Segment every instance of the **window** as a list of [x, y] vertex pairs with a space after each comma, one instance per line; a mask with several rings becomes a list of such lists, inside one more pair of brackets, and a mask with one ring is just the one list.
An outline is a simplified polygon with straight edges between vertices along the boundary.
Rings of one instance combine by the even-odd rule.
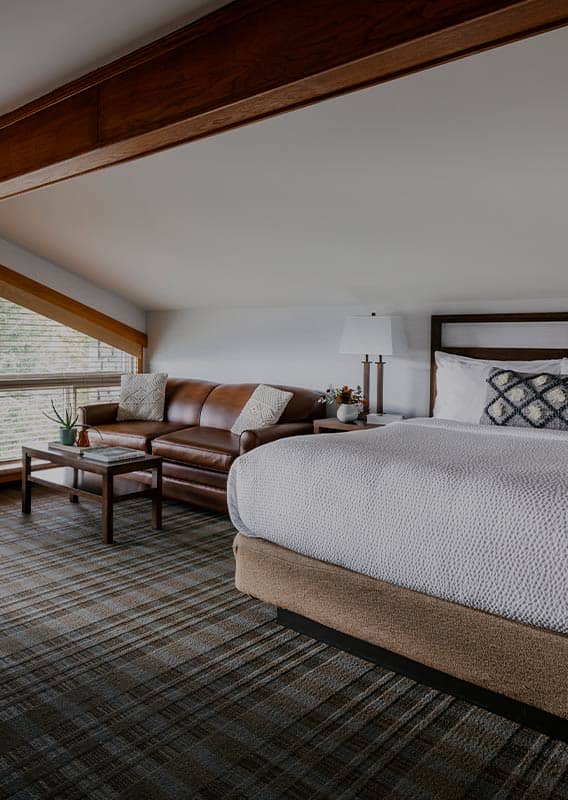
[[80, 405], [93, 402], [117, 400], [121, 373], [137, 371], [137, 357], [0, 297], [0, 462], [18, 459], [23, 441], [52, 439], [57, 437], [57, 425], [46, 419], [41, 412], [50, 411], [51, 399], [60, 410], [68, 406], [75, 412]]

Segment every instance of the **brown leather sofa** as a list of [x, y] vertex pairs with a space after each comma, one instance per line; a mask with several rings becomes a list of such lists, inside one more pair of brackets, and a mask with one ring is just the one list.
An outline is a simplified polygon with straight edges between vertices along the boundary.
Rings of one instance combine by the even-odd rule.
[[[100, 443], [102, 438], [105, 444], [130, 447], [163, 456], [163, 491], [165, 497], [185, 501], [217, 511], [227, 512], [226, 486], [230, 466], [238, 456], [258, 446], [283, 437], [313, 433], [313, 419], [323, 416], [324, 408], [316, 392], [300, 388], [283, 386], [277, 387], [294, 393], [278, 423], [267, 428], [245, 431], [239, 436], [231, 433], [230, 429], [250, 396], [258, 384], [218, 384], [197, 380], [171, 379], [167, 381], [164, 422], [127, 421], [116, 422], [118, 403], [95, 404], [81, 407], [81, 418], [84, 424], [95, 426], [98, 431], [90, 430], [89, 435], [92, 444]], [[143, 481], [150, 482], [150, 473], [139, 472], [135, 475]]]

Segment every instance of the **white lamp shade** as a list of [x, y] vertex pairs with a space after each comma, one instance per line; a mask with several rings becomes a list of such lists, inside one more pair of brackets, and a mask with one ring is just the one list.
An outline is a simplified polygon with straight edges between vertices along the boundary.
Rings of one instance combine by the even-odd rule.
[[406, 352], [408, 348], [402, 316], [376, 316], [368, 315], [366, 316], [351, 316], [346, 318], [339, 351], [342, 354], [361, 354], [394, 355]]

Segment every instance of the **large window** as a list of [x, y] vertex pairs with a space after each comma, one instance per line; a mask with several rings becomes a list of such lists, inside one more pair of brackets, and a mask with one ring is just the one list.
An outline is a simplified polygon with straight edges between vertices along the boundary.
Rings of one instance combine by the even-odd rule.
[[57, 435], [57, 426], [45, 418], [41, 412], [50, 410], [51, 399], [59, 409], [69, 407], [75, 411], [80, 405], [93, 402], [117, 400], [121, 373], [136, 371], [136, 360], [134, 356], [7, 300], [0, 298], [0, 462], [13, 460], [19, 457], [22, 443], [26, 441], [54, 439]]

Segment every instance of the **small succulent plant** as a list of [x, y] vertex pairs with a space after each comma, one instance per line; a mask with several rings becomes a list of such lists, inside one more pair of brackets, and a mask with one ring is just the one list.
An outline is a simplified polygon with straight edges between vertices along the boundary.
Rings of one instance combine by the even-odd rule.
[[56, 408], [53, 400], [51, 400], [51, 404], [53, 415], [43, 412], [42, 412], [45, 417], [51, 421], [57, 423], [62, 428], [69, 430], [73, 430], [76, 426], [78, 422], [79, 416], [74, 414], [74, 412], [67, 406], [61, 415]]

